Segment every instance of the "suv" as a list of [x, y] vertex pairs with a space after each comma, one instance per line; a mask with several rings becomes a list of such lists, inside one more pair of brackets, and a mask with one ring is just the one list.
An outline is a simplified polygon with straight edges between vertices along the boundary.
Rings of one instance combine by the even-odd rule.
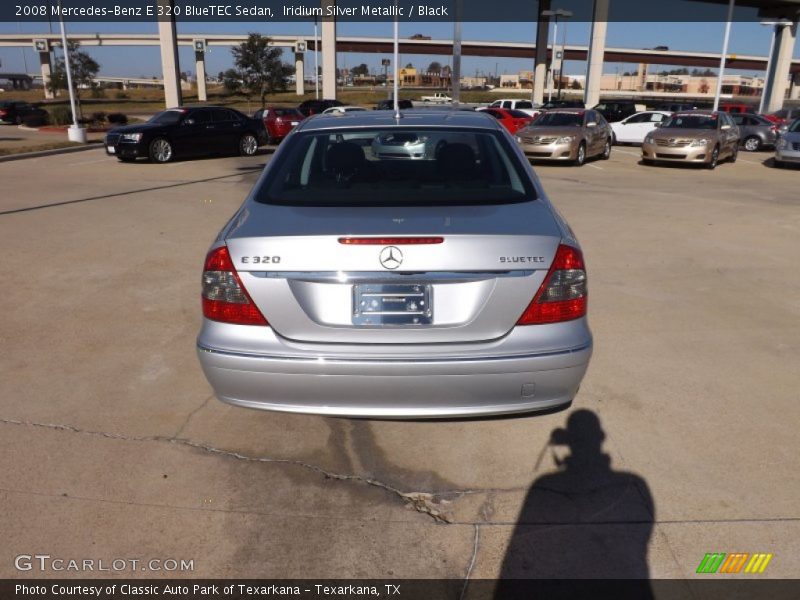
[[602, 114], [609, 123], [618, 122], [641, 111], [645, 110], [644, 105], [634, 103], [633, 101], [612, 101], [597, 104], [593, 109]]
[[297, 108], [302, 114], [305, 117], [321, 113], [328, 108], [335, 106], [343, 106], [343, 103], [334, 99], [310, 99], [301, 103]]

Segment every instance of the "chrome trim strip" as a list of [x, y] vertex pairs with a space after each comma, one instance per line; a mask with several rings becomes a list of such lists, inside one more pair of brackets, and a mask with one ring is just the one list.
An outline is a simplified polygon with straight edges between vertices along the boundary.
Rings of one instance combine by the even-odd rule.
[[369, 282], [375, 283], [384, 282], [396, 283], [403, 282], [469, 282], [495, 278], [520, 277], [527, 277], [534, 274], [536, 270], [515, 270], [511, 271], [497, 271], [465, 272], [451, 271], [412, 272], [364, 271], [354, 272], [332, 271], [240, 271], [260, 278], [283, 279], [290, 279], [295, 281], [312, 282], [346, 283]]
[[578, 353], [592, 348], [592, 341], [574, 348], [557, 351], [526, 354], [491, 356], [447, 357], [441, 358], [351, 358], [320, 356], [312, 357], [304, 356], [266, 355], [231, 351], [212, 348], [199, 343], [196, 345], [199, 351], [238, 358], [252, 358], [269, 360], [305, 362], [348, 363], [407, 363], [411, 364], [422, 363], [451, 363], [492, 361], [550, 357]]

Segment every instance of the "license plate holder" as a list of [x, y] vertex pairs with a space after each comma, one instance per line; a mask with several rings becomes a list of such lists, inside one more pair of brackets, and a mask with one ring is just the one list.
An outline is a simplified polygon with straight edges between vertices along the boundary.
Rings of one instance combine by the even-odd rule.
[[432, 286], [428, 284], [385, 284], [371, 284], [357, 284], [353, 286], [353, 302], [352, 321], [355, 326], [405, 326], [412, 327], [429, 325], [433, 322], [432, 301]]

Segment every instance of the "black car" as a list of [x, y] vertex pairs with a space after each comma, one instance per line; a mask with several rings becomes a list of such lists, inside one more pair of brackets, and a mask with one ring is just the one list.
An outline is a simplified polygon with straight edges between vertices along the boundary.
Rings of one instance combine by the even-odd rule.
[[632, 101], [616, 101], [603, 102], [596, 105], [593, 109], [603, 115], [606, 120], [610, 123], [614, 122], [618, 122], [638, 112], [636, 103]]
[[115, 156], [122, 161], [132, 161], [140, 157], [149, 158], [152, 162], [165, 163], [176, 157], [186, 157], [204, 154], [238, 153], [245, 156], [255, 155], [259, 146], [266, 145], [267, 137], [263, 122], [249, 117], [233, 108], [213, 107], [184, 107], [166, 110], [157, 114], [145, 123], [116, 128], [108, 132], [105, 141], [107, 153]]
[[337, 106], [343, 106], [344, 104], [338, 100], [326, 99], [319, 100], [315, 99], [307, 100], [303, 102], [296, 108], [306, 117], [316, 114], [320, 114], [326, 109]]
[[47, 122], [49, 115], [47, 111], [27, 102], [9, 101], [0, 102], [0, 122], [14, 124], [18, 125], [23, 123], [27, 117], [36, 117], [40, 119], [45, 123]]
[[[386, 99], [378, 102], [374, 110], [393, 110], [394, 106], [393, 99]], [[413, 109], [413, 104], [411, 100], [400, 99], [398, 102], [398, 108], [402, 110], [406, 110]]]
[[579, 100], [552, 100], [543, 104], [540, 108], [544, 110], [567, 108], [585, 108], [584, 102]]

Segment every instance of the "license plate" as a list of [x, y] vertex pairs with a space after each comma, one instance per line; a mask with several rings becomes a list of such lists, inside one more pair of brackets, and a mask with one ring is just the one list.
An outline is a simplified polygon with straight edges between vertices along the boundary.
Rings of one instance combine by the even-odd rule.
[[358, 284], [353, 286], [353, 314], [352, 321], [354, 325], [371, 326], [381, 325], [396, 326], [414, 326], [431, 324], [433, 319], [431, 298], [432, 290], [430, 285], [420, 284]]
[[109, 154], [116, 154], [115, 147], [111, 146], [107, 146], [106, 149]]

